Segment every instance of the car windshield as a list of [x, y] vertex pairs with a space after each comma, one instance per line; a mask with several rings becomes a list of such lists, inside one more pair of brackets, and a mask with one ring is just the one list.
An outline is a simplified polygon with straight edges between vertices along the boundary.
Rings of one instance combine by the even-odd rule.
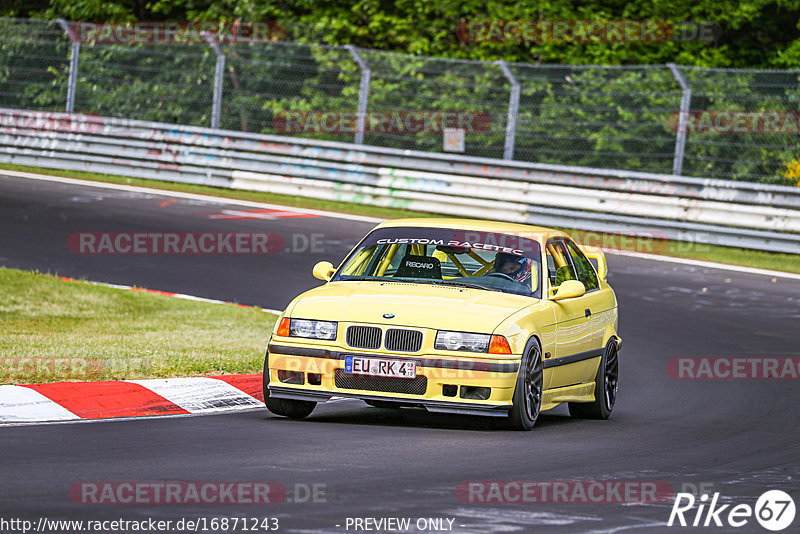
[[423, 284], [448, 285], [523, 295], [541, 299], [541, 257], [539, 242], [516, 234], [439, 228], [392, 227], [377, 229], [370, 233], [347, 258], [335, 276], [334, 281], [378, 280], [383, 281], [399, 281]]

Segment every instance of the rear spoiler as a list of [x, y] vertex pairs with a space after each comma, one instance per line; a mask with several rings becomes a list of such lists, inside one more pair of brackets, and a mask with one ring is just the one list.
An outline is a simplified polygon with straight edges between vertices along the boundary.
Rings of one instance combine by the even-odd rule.
[[596, 264], [597, 275], [604, 281], [607, 279], [608, 269], [604, 252], [601, 248], [589, 245], [583, 245], [579, 244], [578, 246], [583, 253], [591, 260], [594, 259]]

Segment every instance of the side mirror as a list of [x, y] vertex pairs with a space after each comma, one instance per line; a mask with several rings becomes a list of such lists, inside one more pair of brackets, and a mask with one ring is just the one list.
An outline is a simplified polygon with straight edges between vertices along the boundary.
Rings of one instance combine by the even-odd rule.
[[325, 281], [330, 281], [332, 277], [335, 272], [335, 269], [331, 262], [325, 261], [321, 261], [316, 264], [313, 268], [312, 273], [315, 278]]
[[551, 296], [551, 300], [555, 301], [560, 300], [579, 297], [584, 295], [586, 291], [583, 283], [577, 280], [566, 280], [560, 284], [555, 292]]

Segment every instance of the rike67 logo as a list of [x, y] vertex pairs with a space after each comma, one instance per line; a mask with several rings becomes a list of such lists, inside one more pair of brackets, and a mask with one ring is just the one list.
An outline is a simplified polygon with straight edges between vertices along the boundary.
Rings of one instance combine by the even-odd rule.
[[719, 504], [719, 492], [714, 493], [710, 501], [708, 494], [703, 494], [698, 500], [692, 493], [678, 493], [675, 498], [667, 526], [681, 526], [704, 527], [715, 526], [719, 527], [728, 526], [736, 528], [747, 526], [749, 532], [752, 528], [753, 517], [764, 528], [771, 531], [781, 531], [789, 527], [794, 521], [796, 510], [794, 501], [790, 495], [780, 490], [769, 490], [761, 495], [757, 500], [754, 507], [746, 503], [732, 504]]

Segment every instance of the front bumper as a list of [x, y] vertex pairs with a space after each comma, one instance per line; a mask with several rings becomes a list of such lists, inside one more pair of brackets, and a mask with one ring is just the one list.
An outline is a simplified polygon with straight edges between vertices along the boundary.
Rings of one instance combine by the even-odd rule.
[[[282, 343], [270, 343], [266, 356], [268, 365], [270, 397], [319, 402], [324, 402], [335, 396], [380, 401], [393, 401], [408, 405], [420, 406], [432, 412], [506, 416], [511, 405], [520, 358], [493, 359], [471, 355], [452, 357], [437, 355], [414, 355], [383, 352], [370, 353], [327, 347]], [[396, 360], [412, 360], [416, 362], [417, 379], [366, 377], [344, 372], [345, 359], [347, 355]], [[302, 383], [285, 383], [279, 376], [280, 371], [302, 373]], [[475, 393], [488, 392], [484, 398]]]

